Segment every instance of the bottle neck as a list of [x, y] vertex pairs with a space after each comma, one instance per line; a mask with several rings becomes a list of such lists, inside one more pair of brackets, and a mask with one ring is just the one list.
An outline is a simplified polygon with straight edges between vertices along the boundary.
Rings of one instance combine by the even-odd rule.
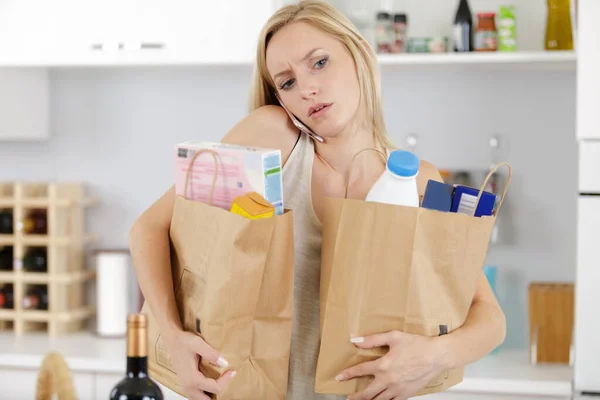
[[147, 377], [148, 373], [148, 362], [147, 357], [137, 357], [127, 356], [127, 367], [126, 373], [129, 378], [142, 378]]
[[142, 324], [134, 322], [128, 322], [127, 341], [127, 376], [132, 377], [143, 377], [147, 376], [148, 363], [147, 360], [148, 351], [147, 336], [147, 332], [146, 323]]

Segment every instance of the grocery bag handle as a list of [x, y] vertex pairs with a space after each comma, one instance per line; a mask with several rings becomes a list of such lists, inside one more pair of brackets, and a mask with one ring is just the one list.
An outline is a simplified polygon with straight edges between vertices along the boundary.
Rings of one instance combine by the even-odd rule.
[[216, 152], [212, 150], [208, 149], [198, 149], [195, 153], [191, 160], [187, 170], [186, 175], [184, 194], [184, 198], [187, 199], [188, 185], [191, 170], [196, 159], [200, 154], [205, 153], [209, 153], [213, 156], [214, 162], [214, 171], [213, 178], [208, 204], [212, 206], [213, 195], [218, 175], [218, 161]]
[[480, 201], [481, 197], [486, 186], [489, 180], [495, 171], [499, 169], [501, 166], [505, 165], [508, 169], [508, 174], [507, 181], [504, 188], [500, 201], [497, 208], [494, 213], [494, 215], [497, 215], [502, 205], [506, 195], [509, 185], [511, 181], [512, 173], [512, 169], [510, 165], [506, 162], [500, 162], [493, 167], [488, 174], [485, 179], [481, 186], [475, 203], [475, 207], [473, 208], [473, 212], [472, 216], [474, 216]]
[[347, 178], [346, 177], [345, 188], [345, 192], [344, 199], [347, 199], [348, 193], [349, 183], [350, 177], [350, 173], [354, 164], [354, 162], [357, 156], [364, 152], [369, 151], [374, 151], [378, 153], [382, 158], [385, 165], [387, 162], [387, 156], [381, 151], [377, 149], [373, 148], [366, 148], [359, 151], [353, 156]]

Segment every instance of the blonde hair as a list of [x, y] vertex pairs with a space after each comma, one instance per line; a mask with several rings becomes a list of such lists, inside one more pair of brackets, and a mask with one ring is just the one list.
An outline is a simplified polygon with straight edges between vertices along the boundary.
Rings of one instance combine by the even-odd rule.
[[305, 0], [296, 4], [285, 6], [278, 10], [266, 23], [259, 36], [250, 105], [250, 112], [265, 105], [280, 105], [275, 95], [276, 88], [267, 69], [266, 60], [266, 51], [270, 40], [274, 34], [289, 23], [303, 21], [331, 35], [344, 44], [354, 59], [361, 96], [359, 106], [370, 120], [375, 142], [385, 148], [394, 148], [388, 138], [383, 115], [381, 96], [381, 79], [377, 61], [371, 49], [352, 22], [339, 11], [321, 0]]

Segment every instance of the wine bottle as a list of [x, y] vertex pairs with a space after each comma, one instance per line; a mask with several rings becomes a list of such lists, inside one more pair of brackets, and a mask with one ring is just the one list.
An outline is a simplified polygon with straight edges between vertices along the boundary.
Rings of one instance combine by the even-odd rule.
[[24, 297], [22, 303], [23, 309], [27, 309], [48, 310], [48, 295], [46, 286], [36, 286], [28, 291]]
[[163, 396], [159, 387], [148, 375], [148, 341], [147, 326], [148, 322], [145, 314], [137, 313], [128, 315], [127, 324], [127, 354], [126, 375], [112, 390], [110, 394], [110, 400], [162, 400]]
[[7, 309], [12, 309], [14, 306], [14, 296], [12, 284], [10, 284], [5, 286], [0, 289], [0, 308]]
[[31, 211], [27, 216], [23, 222], [23, 230], [25, 234], [47, 234], [47, 214], [45, 210], [41, 209], [37, 209]]
[[13, 232], [13, 216], [12, 211], [8, 210], [0, 210], [0, 234], [12, 234]]
[[42, 247], [35, 247], [29, 249], [26, 253], [23, 259], [23, 270], [29, 272], [38, 272], [38, 273], [47, 271], [47, 252], [46, 248]]
[[460, 0], [460, 2], [455, 17], [453, 28], [453, 34], [454, 52], [470, 52], [474, 50], [473, 39], [473, 20], [471, 11], [468, 0]]
[[13, 269], [13, 247], [11, 246], [0, 246], [0, 271], [9, 271]]

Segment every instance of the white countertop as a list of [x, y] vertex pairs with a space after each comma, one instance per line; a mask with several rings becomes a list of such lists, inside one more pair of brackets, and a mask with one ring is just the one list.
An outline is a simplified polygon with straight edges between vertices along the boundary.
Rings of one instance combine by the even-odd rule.
[[[38, 369], [45, 354], [51, 351], [57, 351], [62, 354], [72, 371], [122, 374], [125, 370], [126, 338], [101, 338], [90, 333], [79, 333], [57, 338], [50, 338], [44, 334], [28, 334], [22, 337], [17, 337], [11, 333], [0, 333], [0, 368], [29, 368]], [[453, 391], [477, 393], [494, 393], [526, 395], [570, 396], [572, 389], [572, 368], [566, 365], [541, 365], [533, 366], [529, 364], [527, 350], [501, 349], [496, 354], [492, 354], [473, 364], [466, 366], [463, 382], [449, 390]]]

